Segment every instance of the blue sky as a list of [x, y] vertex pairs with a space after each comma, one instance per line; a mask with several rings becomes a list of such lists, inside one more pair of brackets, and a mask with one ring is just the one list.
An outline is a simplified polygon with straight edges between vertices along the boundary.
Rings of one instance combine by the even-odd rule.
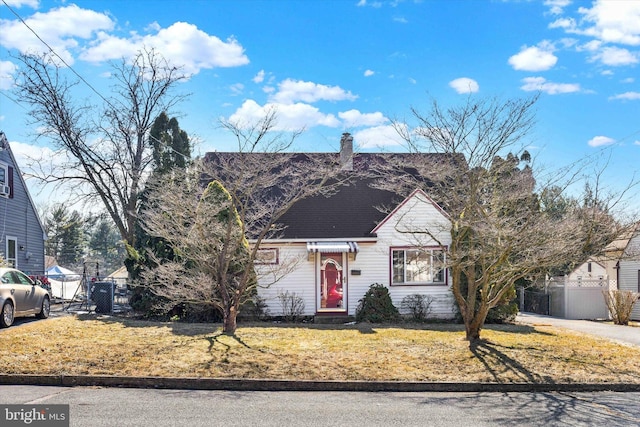
[[[16, 17], [16, 12], [61, 56], [101, 93], [109, 94], [108, 63], [131, 55], [143, 46], [153, 46], [192, 76], [179, 90], [193, 94], [173, 112], [183, 129], [198, 142], [197, 152], [234, 150], [232, 138], [217, 127], [218, 117], [248, 120], [272, 105], [277, 107], [282, 129], [307, 128], [295, 147], [299, 151], [337, 151], [341, 132], [351, 132], [360, 151], [402, 150], [389, 124], [393, 118], [409, 117], [411, 106], [426, 112], [431, 97], [446, 106], [463, 104], [467, 97], [524, 97], [542, 93], [537, 106], [537, 125], [525, 143], [539, 165], [554, 167], [592, 157], [611, 164], [605, 176], [613, 185], [628, 181], [640, 168], [640, 0], [573, 1], [569, 0], [329, 0], [235, 0], [149, 0], [109, 1], [3, 0], [0, 8], [0, 125], [19, 157], [48, 150], [46, 142], [34, 140], [35, 127], [26, 125], [26, 110], [11, 91], [17, 63], [11, 56], [22, 52], [47, 49]], [[97, 96], [86, 89], [86, 96]]]

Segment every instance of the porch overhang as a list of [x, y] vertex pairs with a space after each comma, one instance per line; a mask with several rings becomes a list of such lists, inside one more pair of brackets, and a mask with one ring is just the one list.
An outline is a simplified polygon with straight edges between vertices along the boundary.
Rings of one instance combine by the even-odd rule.
[[310, 260], [313, 254], [318, 253], [345, 253], [352, 254], [354, 260], [359, 250], [357, 242], [351, 241], [324, 241], [320, 242], [307, 242], [307, 249]]

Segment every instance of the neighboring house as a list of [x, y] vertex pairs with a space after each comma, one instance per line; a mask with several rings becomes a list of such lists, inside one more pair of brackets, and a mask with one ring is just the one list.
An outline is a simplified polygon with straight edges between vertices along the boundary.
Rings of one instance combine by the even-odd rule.
[[[619, 261], [618, 281], [618, 286], [619, 290], [626, 290], [640, 293], [640, 225], [638, 225], [635, 231], [630, 238]], [[631, 320], [640, 321], [640, 302], [637, 302], [632, 313]]]
[[609, 284], [609, 280], [606, 266], [593, 258], [589, 258], [588, 260], [571, 272], [568, 276], [568, 281], [577, 283], [586, 282], [591, 284], [596, 283], [600, 284], [605, 283]]
[[[446, 213], [422, 190], [417, 190], [403, 198], [392, 192], [372, 187], [367, 179], [360, 179], [328, 197], [321, 195], [298, 201], [279, 221], [286, 227], [278, 239], [269, 239], [262, 242], [256, 269], [263, 272], [277, 266], [294, 265], [286, 275], [269, 287], [259, 287], [258, 294], [264, 298], [272, 315], [283, 314], [279, 296], [294, 293], [304, 301], [304, 315], [325, 316], [354, 316], [360, 300], [372, 284], [379, 283], [388, 287], [394, 305], [400, 309], [403, 298], [414, 293], [431, 297], [431, 317], [452, 318], [454, 314], [454, 304], [448, 272], [444, 265], [445, 249], [450, 243], [450, 221]], [[341, 170], [357, 170], [358, 166], [374, 160], [375, 154], [352, 154], [352, 138], [346, 133], [341, 142], [341, 159], [350, 163]], [[435, 234], [436, 240], [423, 232], [427, 229]], [[219, 156], [219, 153], [208, 153], [208, 157]], [[330, 157], [337, 154], [325, 153]]]
[[23, 271], [29, 275], [43, 275], [45, 269], [44, 242], [46, 237], [43, 225], [40, 220], [23, 178], [20, 172], [14, 156], [4, 133], [0, 131], [0, 254], [8, 264]]
[[633, 229], [630, 229], [619, 236], [605, 247], [602, 254], [597, 257], [598, 261], [606, 267], [607, 273], [611, 284], [610, 288], [614, 290], [619, 288], [619, 273], [620, 261], [629, 242], [629, 241], [633, 234]]

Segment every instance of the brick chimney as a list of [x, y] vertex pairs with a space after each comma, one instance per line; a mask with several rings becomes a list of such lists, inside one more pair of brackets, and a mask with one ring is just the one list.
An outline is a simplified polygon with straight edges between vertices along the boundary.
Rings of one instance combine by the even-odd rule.
[[353, 170], [353, 138], [350, 133], [346, 132], [342, 134], [340, 145], [340, 164], [342, 170], [351, 171]]

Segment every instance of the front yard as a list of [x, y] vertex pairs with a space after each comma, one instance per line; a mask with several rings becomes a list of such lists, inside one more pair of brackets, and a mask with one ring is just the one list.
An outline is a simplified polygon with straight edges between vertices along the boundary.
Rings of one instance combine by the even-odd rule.
[[640, 349], [544, 326], [503, 325], [487, 327], [482, 334], [485, 342], [470, 350], [461, 325], [404, 325], [396, 326], [358, 325], [289, 325], [265, 323], [240, 324], [235, 337], [222, 335], [220, 325], [151, 322], [113, 317], [63, 316], [45, 321], [27, 322], [21, 326], [2, 330], [0, 337], [4, 350], [0, 356], [0, 373], [9, 374], [95, 375], [326, 380], [384, 380], [446, 382], [565, 383], [578, 382], [598, 383], [617, 382], [640, 383]]

